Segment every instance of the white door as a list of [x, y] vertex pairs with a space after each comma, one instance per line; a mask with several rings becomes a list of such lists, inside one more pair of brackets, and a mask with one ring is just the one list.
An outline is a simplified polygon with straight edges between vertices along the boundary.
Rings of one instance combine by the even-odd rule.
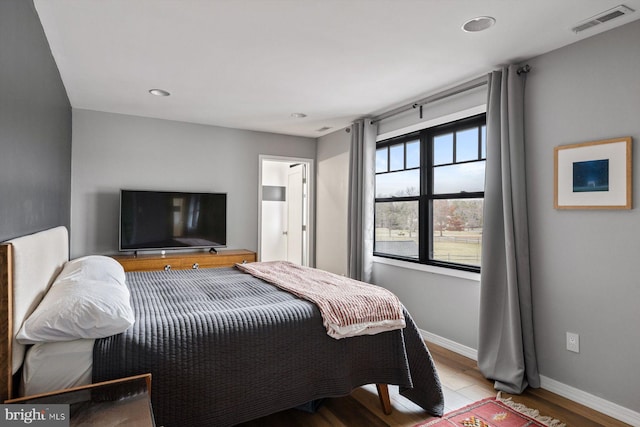
[[304, 164], [298, 164], [290, 167], [288, 174], [287, 195], [287, 235], [287, 260], [298, 265], [304, 265], [305, 261], [303, 252], [306, 226], [304, 204], [305, 206], [306, 169]]
[[258, 231], [258, 260], [263, 261], [286, 260], [305, 266], [311, 266], [313, 258], [313, 216], [309, 213], [313, 212], [313, 164], [311, 159], [264, 156], [260, 155]]
[[261, 261], [287, 260], [287, 213], [286, 190], [290, 162], [274, 161], [263, 160], [262, 164], [261, 195], [261, 228], [260, 251]]

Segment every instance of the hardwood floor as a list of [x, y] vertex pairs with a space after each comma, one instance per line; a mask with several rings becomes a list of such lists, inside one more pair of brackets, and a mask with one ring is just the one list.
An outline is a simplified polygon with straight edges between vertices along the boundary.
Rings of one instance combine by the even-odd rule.
[[[369, 385], [357, 389], [348, 397], [326, 399], [321, 408], [313, 414], [293, 409], [242, 424], [243, 427], [280, 427], [284, 426], [301, 427], [410, 427], [429, 418], [429, 414], [399, 394], [396, 386], [389, 386], [393, 411], [391, 415], [384, 415], [374, 385]], [[445, 413], [454, 410], [478, 400], [496, 395], [492, 382], [483, 378], [474, 361], [431, 343], [427, 343], [437, 368], [443, 388], [445, 399]], [[567, 426], [586, 427], [604, 426], [609, 427], [629, 426], [624, 423], [542, 389], [529, 389], [521, 395], [514, 396], [503, 393], [502, 397], [510, 397], [515, 401], [539, 410], [542, 415], [551, 416], [565, 422]]]

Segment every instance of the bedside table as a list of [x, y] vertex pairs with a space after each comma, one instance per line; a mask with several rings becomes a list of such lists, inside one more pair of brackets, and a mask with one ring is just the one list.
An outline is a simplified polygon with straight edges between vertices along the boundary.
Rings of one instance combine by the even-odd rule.
[[151, 404], [150, 396], [151, 390], [151, 373], [135, 376], [57, 391], [14, 399], [5, 401], [6, 404], [22, 404], [26, 405], [67, 404], [70, 410], [70, 419], [69, 426], [109, 427], [114, 426], [156, 427]]

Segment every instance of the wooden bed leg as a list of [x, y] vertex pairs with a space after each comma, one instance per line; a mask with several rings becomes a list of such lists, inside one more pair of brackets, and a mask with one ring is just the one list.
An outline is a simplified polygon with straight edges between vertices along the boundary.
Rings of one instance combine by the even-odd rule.
[[376, 386], [380, 401], [383, 411], [385, 415], [390, 415], [392, 411], [392, 408], [387, 384], [376, 384]]

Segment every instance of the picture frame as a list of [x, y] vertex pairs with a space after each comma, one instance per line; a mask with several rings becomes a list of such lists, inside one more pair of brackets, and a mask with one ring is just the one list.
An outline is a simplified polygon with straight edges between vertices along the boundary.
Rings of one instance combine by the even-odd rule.
[[603, 140], [558, 146], [554, 148], [554, 208], [559, 209], [632, 209], [632, 141], [631, 136], [611, 139]]

